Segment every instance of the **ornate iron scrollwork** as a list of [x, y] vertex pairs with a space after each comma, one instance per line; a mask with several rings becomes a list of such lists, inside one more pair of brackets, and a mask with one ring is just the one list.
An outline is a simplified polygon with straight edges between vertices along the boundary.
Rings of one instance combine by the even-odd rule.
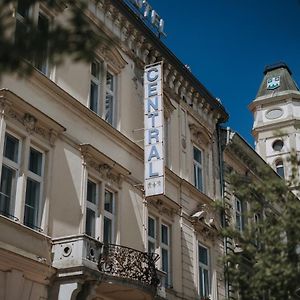
[[109, 244], [104, 244], [102, 250], [98, 263], [98, 268], [100, 271], [109, 275], [123, 278], [136, 281], [148, 286], [152, 286], [156, 288], [159, 282], [159, 280], [156, 272], [155, 263], [159, 257], [157, 254], [149, 254], [145, 252], [141, 252], [134, 249], [117, 245]]

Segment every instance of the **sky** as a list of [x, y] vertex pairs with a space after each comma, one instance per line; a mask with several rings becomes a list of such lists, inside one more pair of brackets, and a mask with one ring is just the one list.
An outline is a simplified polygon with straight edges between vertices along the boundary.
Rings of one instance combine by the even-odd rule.
[[167, 37], [162, 40], [183, 63], [189, 65], [192, 72], [198, 79], [215, 97], [219, 98], [230, 116], [229, 122], [224, 126], [229, 126], [240, 133], [251, 145], [255, 144], [251, 134], [253, 118], [248, 106], [255, 97], [261, 83], [265, 66], [281, 61], [287, 63], [291, 70], [295, 81], [300, 87], [300, 0], [187, 0], [183, 1], [175, 0], [147, 0], [150, 4], [164, 20]]

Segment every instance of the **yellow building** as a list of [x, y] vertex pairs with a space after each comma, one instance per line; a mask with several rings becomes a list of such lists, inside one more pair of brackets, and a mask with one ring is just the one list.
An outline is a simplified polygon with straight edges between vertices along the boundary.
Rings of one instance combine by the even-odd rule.
[[[213, 202], [221, 197], [219, 138], [219, 125], [229, 117], [223, 107], [145, 24], [125, 2], [117, 0], [90, 0], [87, 16], [96, 29], [107, 37], [107, 42], [95, 51], [95, 58], [91, 64], [71, 61], [67, 57], [61, 66], [50, 65], [46, 56], [42, 57], [30, 77], [3, 76], [0, 91], [1, 116], [0, 131], [1, 138], [0, 151], [1, 172], [0, 201], [0, 300], [73, 299], [113, 299], [117, 300], [160, 299], [201, 299], [209, 296], [211, 300], [225, 299], [225, 285], [222, 262], [223, 241], [218, 234], [220, 223], [219, 216], [213, 209]], [[164, 155], [165, 193], [145, 198], [144, 187], [144, 103], [143, 74], [145, 65], [163, 61]], [[58, 13], [37, 4], [29, 11], [48, 25], [68, 15], [68, 7]], [[21, 19], [23, 12], [15, 8], [14, 21]]]

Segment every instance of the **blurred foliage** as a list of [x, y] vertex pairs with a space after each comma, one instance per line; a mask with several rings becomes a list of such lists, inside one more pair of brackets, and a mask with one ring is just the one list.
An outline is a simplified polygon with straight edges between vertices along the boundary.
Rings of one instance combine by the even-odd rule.
[[[32, 72], [32, 66], [28, 61], [32, 62], [42, 54], [46, 49], [49, 63], [57, 65], [62, 63], [63, 59], [67, 57], [76, 61], [81, 60], [85, 60], [89, 61], [93, 59], [95, 49], [105, 42], [105, 36], [95, 29], [84, 13], [87, 9], [87, 1], [81, 0], [70, 1], [56, 0], [21, 0], [17, 1], [9, 0], [0, 0], [0, 76], [6, 73], [16, 73], [22, 76]], [[53, 13], [53, 22], [50, 20], [50, 26], [37, 26], [36, 16], [34, 17], [32, 13], [37, 5], [43, 6], [48, 10]], [[27, 15], [18, 23], [18, 12], [20, 10], [32, 12]], [[64, 18], [60, 17], [64, 14]]]
[[[227, 225], [224, 229], [223, 233], [228, 243], [233, 245], [225, 257], [226, 275], [233, 291], [240, 300], [267, 300], [298, 299], [295, 293], [300, 287], [300, 200], [295, 196], [299, 191], [299, 180], [298, 176], [299, 162], [294, 154], [289, 161], [292, 167], [290, 179], [286, 182], [276, 175], [270, 167], [257, 171], [257, 177], [249, 175], [245, 176], [233, 173], [227, 177], [235, 197], [248, 204], [248, 209], [243, 214], [244, 220], [248, 220], [242, 232], [235, 229], [231, 208], [223, 207], [225, 215], [227, 215]], [[260, 216], [255, 222], [254, 214]]]

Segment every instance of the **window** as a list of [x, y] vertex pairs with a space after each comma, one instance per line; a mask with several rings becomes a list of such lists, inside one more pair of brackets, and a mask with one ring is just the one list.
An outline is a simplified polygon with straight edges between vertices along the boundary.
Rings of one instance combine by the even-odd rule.
[[278, 160], [277, 162], [276, 160], [275, 167], [276, 165], [276, 170], [277, 174], [283, 178], [285, 177], [284, 167], [283, 162], [282, 160]]
[[29, 25], [28, 20], [30, 20], [36, 27], [38, 35], [39, 34], [43, 37], [38, 44], [34, 45], [37, 54], [33, 57], [28, 57], [25, 52], [24, 58], [30, 61], [33, 65], [36, 68], [44, 74], [49, 75], [48, 49], [47, 37], [49, 33], [50, 25], [50, 20], [48, 16], [40, 9], [40, 5], [38, 3], [34, 5], [28, 5], [27, 1], [23, 1], [19, 0], [18, 3], [16, 17], [16, 42], [17, 46], [25, 46], [22, 44], [18, 44], [18, 36], [27, 37], [25, 36], [31, 33], [28, 29]]
[[86, 210], [86, 222], [85, 233], [90, 236], [94, 238], [96, 237], [96, 222], [98, 215], [98, 188], [96, 183], [89, 179], [87, 183]]
[[284, 145], [283, 141], [281, 140], [277, 140], [273, 142], [272, 147], [274, 151], [281, 151]]
[[198, 260], [199, 274], [199, 290], [200, 298], [205, 297], [209, 297], [210, 291], [210, 277], [209, 256], [209, 250], [205, 247], [199, 244], [198, 247], [198, 256], [199, 262]]
[[6, 134], [5, 136], [3, 156], [3, 162], [1, 174], [0, 193], [0, 214], [4, 215], [8, 217], [13, 216], [14, 210], [14, 203], [16, 188], [16, 181], [18, 176], [19, 170], [19, 162], [20, 144], [19, 140], [10, 134]]
[[111, 73], [107, 72], [106, 77], [106, 90], [105, 109], [105, 119], [108, 123], [112, 125], [113, 123], [114, 108], [115, 96], [115, 78]]
[[[45, 153], [36, 147], [32, 145], [27, 149], [21, 147], [21, 139], [12, 134], [7, 132], [5, 136], [3, 152], [3, 161], [1, 170], [0, 191], [0, 214], [1, 214], [16, 220], [21, 219], [25, 225], [34, 229], [41, 230], [40, 226], [42, 214], [42, 202], [44, 175], [44, 167]], [[19, 195], [21, 200], [24, 205], [24, 214], [21, 216], [15, 217], [15, 207], [16, 191], [24, 191]], [[25, 175], [25, 189], [23, 190], [21, 186], [23, 182], [18, 180], [20, 171]], [[28, 164], [21, 167], [21, 157], [28, 158]]]
[[[160, 269], [166, 273], [166, 278], [165, 285], [170, 287], [171, 283], [171, 268], [170, 245], [170, 226], [165, 224], [161, 222], [157, 219], [151, 216], [148, 216], [148, 253], [151, 254], [156, 253], [160, 255]], [[160, 228], [160, 232], [158, 235], [157, 229]]]
[[162, 271], [166, 272], [167, 275], [166, 282], [169, 286], [170, 282], [170, 277], [169, 279], [170, 271], [170, 248], [169, 250], [170, 244], [170, 233], [169, 226], [164, 224], [161, 224], [161, 263]]
[[[116, 100], [116, 76], [107, 70], [106, 64], [102, 63], [102, 64], [96, 60], [94, 60], [91, 65], [91, 80], [90, 91], [89, 108], [93, 111], [99, 115], [102, 115], [106, 122], [114, 126], [114, 120]], [[103, 95], [102, 91], [104, 91], [104, 95], [105, 99], [103, 99]]]
[[26, 185], [25, 207], [24, 218], [24, 224], [34, 229], [39, 229], [40, 210], [43, 182], [43, 154], [39, 151], [32, 147], [30, 147], [29, 160], [28, 173]]
[[198, 190], [203, 192], [203, 154], [201, 150], [195, 147], [193, 147], [193, 155], [194, 173], [194, 184], [195, 186]]
[[156, 247], [156, 220], [153, 218], [149, 216], [148, 219], [148, 253], [150, 254], [155, 253]]
[[243, 206], [242, 202], [238, 199], [236, 197], [235, 202], [235, 225], [237, 230], [241, 232], [242, 232], [244, 228], [243, 211]]
[[104, 243], [112, 243], [114, 242], [115, 212], [115, 197], [114, 193], [106, 189], [105, 191], [104, 208], [104, 214], [103, 235], [103, 239]]

